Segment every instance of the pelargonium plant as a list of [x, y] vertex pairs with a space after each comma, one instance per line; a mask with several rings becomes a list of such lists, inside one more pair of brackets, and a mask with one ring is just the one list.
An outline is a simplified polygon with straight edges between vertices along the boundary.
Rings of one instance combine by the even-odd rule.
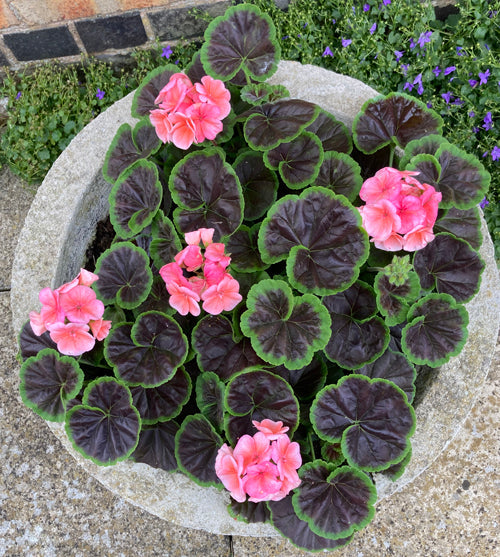
[[110, 146], [102, 173], [111, 184], [109, 219], [117, 235], [92, 268], [54, 291], [47, 287], [40, 294], [41, 310], [32, 314], [20, 333], [21, 393], [25, 403], [47, 420], [62, 421], [76, 450], [99, 465], [110, 465], [126, 459], [185, 474], [200, 485], [228, 489], [231, 515], [251, 522], [267, 521], [300, 548], [315, 550], [340, 547], [373, 518], [376, 493], [372, 472], [399, 478], [411, 456], [411, 437], [415, 429], [415, 379], [422, 366], [437, 368], [461, 351], [467, 337], [468, 315], [464, 304], [477, 293], [484, 264], [477, 251], [481, 243], [478, 203], [483, 199], [490, 180], [481, 163], [441, 137], [442, 119], [418, 100], [401, 93], [379, 96], [365, 103], [350, 129], [314, 103], [291, 98], [286, 88], [265, 83], [275, 70], [281, 53], [271, 20], [252, 5], [233, 6], [207, 26], [204, 45], [183, 74], [172, 64], [153, 70], [135, 93], [132, 109], [137, 125], [122, 124]]

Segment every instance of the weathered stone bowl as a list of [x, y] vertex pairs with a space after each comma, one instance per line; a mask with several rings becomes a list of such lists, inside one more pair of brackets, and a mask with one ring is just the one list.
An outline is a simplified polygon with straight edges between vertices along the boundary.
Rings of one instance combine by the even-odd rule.
[[[38, 291], [47, 286], [54, 288], [76, 276], [84, 260], [85, 252], [95, 233], [96, 224], [107, 215], [110, 186], [102, 177], [101, 172], [106, 151], [118, 127], [125, 122], [133, 124], [134, 120], [130, 115], [132, 93], [111, 107], [82, 130], [50, 169], [33, 202], [20, 237], [13, 265], [11, 299], [14, 329], [19, 330], [28, 317], [29, 310], [39, 310]], [[432, 374], [425, 386], [425, 393], [416, 409], [417, 429], [412, 439], [413, 457], [403, 476], [393, 484], [380, 474], [375, 477], [380, 500], [408, 485], [434, 461], [459, 431], [487, 375], [496, 341], [500, 314], [500, 286], [491, 239], [483, 222], [484, 241], [481, 254], [487, 265], [483, 274], [480, 292], [467, 306], [470, 317], [469, 338], [461, 354]], [[81, 466], [110, 490], [143, 509], [180, 526], [202, 529], [213, 533], [255, 536], [274, 536], [279, 534], [269, 525], [240, 523], [229, 516], [226, 509], [229, 498], [228, 492], [198, 486], [181, 473], [169, 473], [141, 464], [126, 461], [110, 467], [99, 467], [75, 452], [67, 438], [62, 424], [48, 423], [50, 428]], [[314, 66], [303, 66], [295, 62], [282, 62], [270, 82], [284, 84], [294, 97], [316, 102], [349, 126], [364, 102], [377, 94], [373, 89], [358, 81]]]

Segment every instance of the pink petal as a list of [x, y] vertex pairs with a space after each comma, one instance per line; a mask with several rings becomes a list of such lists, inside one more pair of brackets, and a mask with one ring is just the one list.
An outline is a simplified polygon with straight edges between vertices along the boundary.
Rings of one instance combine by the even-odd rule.
[[88, 286], [78, 285], [67, 292], [60, 295], [60, 299], [61, 307], [69, 320], [75, 323], [87, 323], [91, 320], [96, 320], [101, 318], [104, 312], [104, 305], [100, 300], [96, 299], [96, 293]]
[[219, 284], [211, 286], [202, 294], [201, 298], [204, 302], [202, 308], [213, 315], [219, 314], [223, 311], [230, 311], [235, 308], [242, 299], [242, 297], [239, 293], [239, 283], [231, 277], [226, 275]]
[[196, 292], [187, 287], [181, 286], [177, 286], [174, 282], [170, 286], [169, 292], [171, 295], [169, 299], [169, 304], [182, 315], [186, 315], [189, 313], [195, 316], [200, 315], [200, 309], [198, 303], [200, 298]]
[[89, 321], [89, 325], [93, 335], [98, 341], [101, 341], [108, 336], [112, 323], [112, 322], [108, 320], [99, 319], [95, 320]]
[[169, 119], [173, 125], [171, 133], [171, 142], [177, 147], [184, 150], [188, 149], [192, 145], [196, 138], [196, 132], [194, 123], [189, 117], [182, 113], [172, 113]]
[[222, 81], [214, 79], [210, 76], [203, 76], [200, 83], [196, 83], [195, 88], [199, 95], [200, 102], [206, 102], [217, 106], [219, 113], [219, 118], [222, 119], [228, 115], [231, 109], [230, 102], [230, 92], [226, 89], [224, 84]]
[[397, 205], [398, 213], [401, 223], [399, 228], [394, 228], [394, 231], [400, 234], [405, 234], [417, 226], [421, 225], [425, 220], [425, 211], [423, 207], [420, 198], [411, 195], [407, 195], [399, 199]]
[[384, 241], [395, 231], [401, 226], [401, 221], [398, 215], [396, 205], [385, 199], [383, 199], [373, 204], [368, 204], [363, 207], [361, 211], [363, 226], [370, 236], [379, 241]]
[[198, 270], [202, 266], [203, 262], [203, 258], [200, 247], [197, 245], [189, 245], [185, 248], [174, 257], [175, 261], [180, 267], [184, 266], [190, 272]]
[[57, 348], [60, 353], [71, 356], [78, 356], [85, 352], [92, 350], [95, 344], [95, 340], [93, 336], [88, 333], [89, 328], [86, 324], [80, 323], [55, 323], [50, 328], [50, 337], [57, 344]]
[[400, 235], [394, 232], [387, 238], [383, 242], [376, 239], [373, 240], [376, 248], [386, 251], [394, 252], [399, 251], [403, 249], [403, 237]]
[[243, 487], [246, 493], [250, 496], [249, 501], [256, 502], [271, 500], [281, 489], [282, 483], [278, 478], [278, 471], [277, 466], [268, 461], [265, 461], [248, 467], [246, 475], [243, 479]]
[[35, 335], [39, 336], [43, 334], [43, 333], [47, 331], [44, 321], [39, 313], [33, 311], [29, 313], [30, 324], [33, 331]]
[[172, 131], [173, 125], [169, 118], [169, 114], [164, 110], [159, 109], [151, 110], [149, 118], [151, 122], [155, 129], [157, 135], [163, 143], [168, 143], [172, 141]]
[[285, 434], [290, 428], [286, 426], [283, 427], [283, 421], [278, 421], [276, 422], [269, 419], [265, 419], [260, 422], [253, 420], [252, 422], [255, 427], [261, 432], [271, 441], [275, 440]]
[[390, 167], [386, 167], [379, 170], [373, 177], [366, 180], [362, 186], [359, 195], [361, 199], [367, 203], [375, 203], [383, 199], [392, 200], [396, 199], [399, 195], [401, 188], [401, 181], [403, 177], [399, 171]]
[[414, 251], [419, 250], [426, 246], [430, 242], [434, 239], [434, 235], [431, 227], [423, 226], [419, 226], [409, 232], [404, 236], [404, 240], [403, 249], [407, 251]]
[[78, 282], [80, 285], [89, 286], [99, 279], [98, 275], [87, 270], [81, 267], [79, 275], [77, 276]]

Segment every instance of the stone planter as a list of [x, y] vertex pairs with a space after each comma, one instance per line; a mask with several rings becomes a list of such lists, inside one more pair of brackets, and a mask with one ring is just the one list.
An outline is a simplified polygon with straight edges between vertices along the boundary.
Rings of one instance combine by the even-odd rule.
[[[134, 123], [130, 113], [132, 94], [114, 105], [88, 125], [73, 141], [52, 167], [38, 192], [30, 210], [20, 237], [13, 266], [11, 299], [14, 329], [19, 330], [31, 310], [39, 308], [38, 291], [49, 284], [53, 289], [76, 275], [83, 262], [86, 249], [95, 231], [96, 223], [107, 215], [110, 186], [100, 175], [105, 154], [117, 128], [124, 122]], [[467, 306], [470, 316], [469, 339], [462, 353], [440, 369], [434, 371], [424, 390], [425, 394], [416, 409], [417, 429], [412, 441], [413, 457], [404, 474], [397, 482], [392, 483], [380, 475], [375, 476], [380, 500], [387, 497], [411, 482], [431, 464], [459, 431], [487, 375], [496, 341], [500, 314], [500, 286], [491, 240], [483, 222], [484, 243], [480, 253], [487, 264], [483, 276], [480, 292]], [[150, 512], [180, 526], [202, 529], [213, 533], [255, 536], [278, 536], [270, 525], [241, 523], [231, 518], [226, 511], [229, 495], [214, 488], [201, 488], [182, 474], [172, 474], [127, 460], [111, 467], [99, 467], [75, 452], [67, 439], [62, 424], [47, 423], [50, 428], [82, 467], [114, 493]], [[374, 96], [376, 92], [359, 81], [312, 66], [303, 66], [294, 62], [282, 62], [271, 83], [283, 83], [293, 96], [318, 103], [349, 126], [364, 101]]]

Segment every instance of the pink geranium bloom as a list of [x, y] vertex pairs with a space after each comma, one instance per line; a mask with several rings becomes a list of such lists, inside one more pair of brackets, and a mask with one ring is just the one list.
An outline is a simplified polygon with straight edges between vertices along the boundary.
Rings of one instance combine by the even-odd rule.
[[185, 248], [174, 257], [175, 261], [180, 267], [184, 266], [190, 272], [198, 270], [202, 266], [203, 262], [203, 258], [200, 247], [197, 245], [189, 245]]
[[219, 314], [223, 311], [231, 311], [242, 300], [242, 296], [239, 293], [239, 282], [230, 276], [225, 276], [219, 284], [213, 285], [208, 288], [203, 293], [201, 297], [203, 301], [203, 309], [213, 315]]
[[399, 251], [403, 249], [404, 240], [402, 236], [394, 232], [390, 236], [382, 241], [375, 239], [373, 239], [375, 247], [382, 250], [387, 251], [396, 252], [394, 251]]
[[302, 483], [296, 471], [294, 475], [291, 479], [285, 478], [282, 482], [282, 484], [279, 492], [275, 493], [270, 500], [277, 501], [282, 499], [287, 496], [289, 492], [297, 487]]
[[177, 147], [184, 150], [188, 149], [196, 139], [196, 133], [195, 124], [189, 116], [183, 113], [178, 112], [176, 113], [171, 113], [168, 120], [172, 123], [171, 136], [171, 142]]
[[185, 113], [190, 119], [193, 122], [195, 130], [196, 143], [201, 143], [206, 139], [212, 140], [223, 130], [223, 125], [218, 116], [219, 114], [219, 110], [216, 106], [204, 103], [196, 103], [186, 109]]
[[209, 261], [219, 263], [224, 269], [228, 266], [231, 260], [231, 258], [224, 253], [225, 249], [225, 245], [222, 243], [212, 243], [206, 247], [205, 252], [205, 258]]
[[160, 268], [159, 273], [162, 278], [166, 284], [166, 287], [170, 294], [172, 294], [169, 289], [169, 285], [174, 284], [181, 286], [188, 287], [190, 286], [188, 280], [184, 277], [182, 269], [176, 262], [172, 262], [167, 264]]
[[90, 327], [92, 333], [95, 338], [99, 341], [101, 341], [108, 336], [112, 323], [112, 322], [108, 320], [99, 319], [97, 320], [92, 320], [88, 323]]
[[193, 89], [193, 85], [188, 76], [182, 73], [176, 73], [171, 76], [169, 81], [160, 92], [155, 100], [155, 104], [159, 104], [160, 108], [168, 112], [172, 112], [179, 111], [192, 103], [189, 93]]
[[95, 338], [89, 332], [89, 326], [84, 323], [63, 323], [57, 322], [50, 326], [50, 338], [57, 344], [57, 348], [60, 353], [71, 356], [78, 356], [85, 352], [92, 350], [95, 344]]
[[427, 184], [423, 185], [427, 187], [420, 198], [423, 208], [425, 212], [425, 224], [432, 228], [437, 218], [438, 212], [438, 207], [439, 203], [442, 199], [442, 193], [435, 190], [434, 187]]
[[31, 327], [35, 335], [39, 336], [48, 330], [46, 329], [45, 323], [40, 313], [33, 311], [29, 313], [29, 318]]
[[244, 502], [246, 499], [246, 494], [243, 488], [242, 476], [243, 470], [240, 462], [237, 461], [233, 454], [233, 450], [224, 443], [216, 455], [215, 468], [216, 474], [223, 484], [230, 492], [231, 496], [238, 502]]
[[419, 250], [426, 246], [430, 242], [434, 239], [434, 235], [432, 231], [432, 227], [423, 226], [418, 226], [406, 234], [404, 238], [404, 249], [407, 251], [414, 251]]
[[197, 276], [193, 276], [188, 279], [189, 287], [192, 290], [197, 293], [197, 295], [201, 297], [201, 295], [206, 288], [207, 286], [207, 281], [202, 278]]
[[151, 122], [155, 129], [157, 135], [163, 143], [171, 142], [172, 138], [172, 131], [173, 125], [170, 119], [169, 114], [167, 111], [160, 109], [156, 109], [151, 111], [149, 117]]
[[200, 300], [200, 296], [195, 291], [188, 287], [183, 286], [179, 286], [175, 283], [171, 283], [170, 285], [167, 285], [168, 290], [171, 295], [169, 299], [169, 304], [182, 315], [192, 314], [194, 316], [198, 316], [200, 313], [200, 309], [198, 303]]
[[419, 197], [408, 195], [407, 196], [400, 198], [396, 204], [397, 208], [397, 213], [401, 221], [400, 227], [393, 230], [401, 234], [405, 234], [417, 226], [421, 225], [425, 220], [426, 213], [422, 206], [422, 203]]
[[368, 204], [360, 208], [364, 228], [368, 233], [372, 237], [379, 241], [385, 241], [395, 231], [399, 229], [401, 225], [401, 220], [398, 215], [396, 206], [386, 199], [382, 199], [373, 204]]
[[302, 462], [299, 443], [291, 442], [287, 434], [279, 437], [276, 441], [272, 443], [272, 451], [271, 458], [277, 465], [280, 479], [283, 480], [287, 478], [295, 481], [297, 474], [297, 469], [301, 466]]
[[257, 432], [254, 436], [244, 435], [238, 440], [233, 453], [235, 458], [242, 463], [242, 468], [244, 472], [248, 468], [246, 467], [265, 461], [270, 460], [271, 456], [271, 447], [268, 439], [263, 433]]
[[98, 275], [87, 270], [81, 267], [79, 275], [77, 276], [78, 282], [78, 284], [86, 286], [91, 286], [94, 282], [98, 280]]
[[375, 203], [383, 199], [392, 200], [396, 199], [400, 195], [402, 175], [399, 171], [389, 167], [378, 170], [375, 175], [364, 182], [359, 193], [360, 198], [367, 203]]
[[204, 275], [206, 282], [206, 286], [209, 287], [214, 285], [218, 285], [226, 276], [230, 276], [226, 271], [219, 263], [215, 263], [210, 261], [206, 261], [204, 267]]
[[224, 83], [207, 75], [201, 78], [201, 83], [195, 83], [195, 88], [199, 96], [200, 102], [205, 102], [216, 106], [219, 111], [219, 117], [221, 120], [227, 116], [231, 110], [230, 101], [230, 92], [225, 87]]
[[74, 323], [87, 323], [91, 320], [96, 320], [101, 318], [104, 312], [104, 304], [96, 298], [95, 292], [88, 286], [78, 285], [65, 293], [60, 294], [60, 304], [67, 318]]
[[185, 236], [186, 243], [189, 245], [198, 245], [202, 241], [205, 247], [212, 243], [213, 236], [214, 232], [213, 228], [201, 228], [195, 231], [186, 233]]
[[46, 328], [50, 325], [56, 322], [64, 322], [65, 316], [60, 304], [60, 296], [58, 291], [53, 291], [47, 287], [41, 290], [39, 294], [39, 299], [42, 304], [42, 308], [40, 312], [41, 318]]
[[248, 467], [245, 475], [243, 479], [243, 487], [246, 493], [250, 496], [249, 500], [253, 502], [259, 502], [269, 500], [281, 491], [282, 483], [278, 478], [278, 469], [276, 465], [268, 461], [263, 461]]
[[269, 441], [275, 440], [283, 436], [289, 429], [289, 427], [283, 425], [283, 421], [278, 421], [276, 422], [269, 419], [264, 419], [260, 422], [252, 420], [252, 422], [256, 429], [257, 429], [265, 435]]

